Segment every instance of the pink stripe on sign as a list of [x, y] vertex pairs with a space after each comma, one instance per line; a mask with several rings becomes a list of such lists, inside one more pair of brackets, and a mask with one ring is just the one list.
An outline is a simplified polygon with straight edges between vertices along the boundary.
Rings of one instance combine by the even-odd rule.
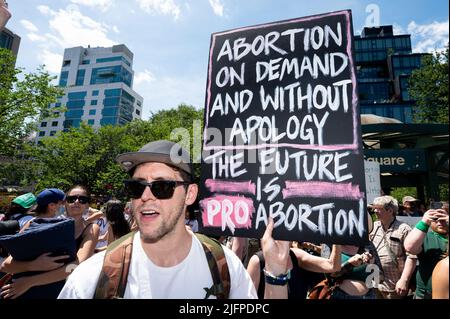
[[295, 197], [326, 197], [330, 198], [353, 199], [359, 199], [364, 198], [364, 193], [360, 192], [359, 185], [353, 185], [350, 183], [341, 183], [319, 182], [304, 182], [286, 181], [286, 188], [282, 190], [283, 199]]
[[205, 182], [205, 186], [209, 189], [210, 192], [215, 192], [238, 193], [247, 193], [255, 195], [256, 191], [256, 185], [250, 181], [233, 182], [222, 180], [207, 179]]
[[235, 228], [251, 228], [252, 216], [255, 210], [254, 208], [252, 199], [242, 196], [236, 196], [216, 195], [204, 199], [200, 201], [200, 205], [202, 212], [202, 217], [203, 225], [207, 227], [221, 227], [222, 231], [228, 228], [234, 234]]

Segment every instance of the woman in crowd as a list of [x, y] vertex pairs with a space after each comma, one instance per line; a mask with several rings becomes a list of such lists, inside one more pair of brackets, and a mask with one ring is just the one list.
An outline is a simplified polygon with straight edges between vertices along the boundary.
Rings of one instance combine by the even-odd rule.
[[[1, 269], [2, 271], [15, 274], [32, 271], [39, 272], [38, 274], [16, 278], [12, 283], [4, 285], [0, 294], [1, 297], [14, 299], [22, 295], [31, 288], [37, 286], [51, 285], [51, 292], [40, 298], [56, 298], [63, 286], [65, 279], [70, 273], [76, 265], [84, 261], [88, 258], [93, 255], [98, 238], [99, 230], [98, 226], [94, 223], [86, 223], [83, 217], [83, 213], [89, 209], [90, 196], [88, 191], [84, 186], [76, 185], [69, 190], [65, 197], [65, 208], [67, 217], [74, 219], [75, 228], [76, 256], [76, 260], [69, 265], [60, 261], [69, 257], [68, 255], [53, 257], [49, 256], [49, 253], [44, 254], [32, 261], [16, 261], [9, 256], [3, 263]], [[53, 189], [46, 189], [37, 196], [37, 201], [36, 216], [43, 218], [51, 218], [55, 217], [64, 199], [64, 194], [62, 191]]]
[[375, 260], [376, 250], [366, 251], [364, 247], [360, 247], [351, 245], [342, 245], [342, 261], [341, 270], [330, 275], [329, 279], [335, 286], [331, 295], [331, 299], [376, 299], [375, 290], [367, 285], [367, 278], [373, 273], [367, 270], [368, 263], [374, 263]]
[[[341, 258], [341, 247], [338, 245], [333, 245], [332, 251], [329, 258], [324, 258], [310, 254], [302, 249], [291, 247], [289, 251], [290, 257], [288, 260], [288, 269], [290, 272], [290, 278], [288, 281], [288, 299], [306, 299], [308, 290], [311, 288], [311, 283], [309, 279], [316, 276], [311, 276], [311, 273], [330, 273], [338, 271], [340, 268]], [[265, 266], [264, 256], [259, 252], [250, 258], [250, 259], [247, 269], [253, 281], [259, 297], [261, 299], [264, 297], [265, 291], [264, 270]]]
[[130, 232], [130, 227], [128, 223], [125, 218], [124, 211], [125, 205], [121, 201], [117, 200], [109, 200], [106, 204], [105, 212], [106, 218], [109, 222], [108, 231], [108, 244], [112, 242]]

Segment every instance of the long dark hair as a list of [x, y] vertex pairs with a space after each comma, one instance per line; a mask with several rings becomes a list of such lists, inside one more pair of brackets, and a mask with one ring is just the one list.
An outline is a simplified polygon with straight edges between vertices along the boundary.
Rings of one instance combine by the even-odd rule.
[[118, 200], [109, 200], [106, 204], [105, 213], [106, 217], [112, 228], [114, 237], [116, 239], [121, 237], [126, 234], [130, 232], [130, 227], [124, 216], [124, 212], [125, 204]]

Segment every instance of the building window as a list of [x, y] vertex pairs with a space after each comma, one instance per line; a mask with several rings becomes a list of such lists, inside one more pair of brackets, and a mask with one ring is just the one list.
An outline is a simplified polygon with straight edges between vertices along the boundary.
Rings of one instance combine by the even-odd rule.
[[41, 127], [47, 127], [47, 122], [41, 122]]
[[46, 131], [45, 133], [45, 131], [40, 131], [39, 134], [40, 137], [45, 136]]
[[60, 112], [55, 111], [54, 114], [54, 116], [59, 116], [60, 114]]
[[64, 60], [63, 63], [62, 67], [63, 65], [63, 67], [70, 66], [70, 62], [72, 61], [69, 60]]
[[59, 83], [59, 86], [64, 87], [68, 86], [67, 85], [68, 75], [69, 72], [68, 71], [65, 71], [61, 72]]
[[93, 90], [92, 92], [92, 96], [98, 96], [99, 94], [99, 90]]
[[139, 115], [141, 114], [140, 110], [136, 109], [136, 114]]
[[88, 121], [88, 125], [92, 125], [91, 126], [95, 124], [95, 120], [91, 119], [89, 120]]
[[120, 65], [114, 65], [116, 66], [105, 67], [92, 69], [91, 79], [90, 83], [91, 85], [98, 84], [113, 83], [122, 82], [131, 87], [131, 82], [132, 76], [130, 72], [124, 67]]
[[56, 131], [51, 131], [50, 134], [50, 136], [54, 136], [56, 133]]
[[90, 64], [90, 60], [83, 60], [82, 63], [84, 65]]
[[52, 123], [52, 127], [58, 126], [58, 121], [53, 121]]
[[93, 110], [89, 110], [89, 115], [96, 115], [96, 110], [95, 109]]
[[74, 92], [68, 93], [68, 99], [71, 100], [81, 100], [85, 98], [87, 94], [87, 92], [85, 91], [82, 91], [78, 92]]
[[91, 100], [91, 104], [89, 105], [97, 105], [97, 102], [99, 101], [95, 100]]
[[101, 123], [102, 127], [104, 125], [115, 125], [117, 120], [117, 118], [115, 117], [109, 117], [101, 119], [100, 125]]
[[81, 69], [77, 71], [76, 86], [80, 86], [83, 85], [84, 81], [85, 73], [85, 69]]

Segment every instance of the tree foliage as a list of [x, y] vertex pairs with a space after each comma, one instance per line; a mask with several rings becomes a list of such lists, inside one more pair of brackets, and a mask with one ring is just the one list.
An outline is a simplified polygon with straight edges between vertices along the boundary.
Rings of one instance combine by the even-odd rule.
[[448, 60], [449, 48], [447, 44], [446, 52], [436, 52], [435, 54], [427, 56], [423, 58], [423, 64], [421, 68], [413, 71], [410, 80], [410, 87], [409, 89], [410, 95], [416, 102], [414, 109], [414, 121], [421, 123], [448, 123], [449, 109], [448, 99], [449, 91], [449, 86]]
[[37, 191], [46, 187], [59, 187], [64, 190], [75, 184], [82, 184], [88, 186], [92, 192], [101, 195], [115, 196], [119, 198], [123, 197], [122, 188], [122, 181], [127, 177], [115, 160], [118, 154], [126, 152], [136, 151], [149, 142], [161, 139], [166, 139], [178, 141], [175, 132], [181, 128], [192, 133], [193, 120], [202, 121], [203, 112], [191, 106], [181, 105], [176, 109], [166, 110], [154, 113], [148, 121], [138, 120], [133, 121], [123, 126], [105, 126], [95, 130], [91, 127], [83, 123], [80, 128], [73, 128], [67, 132], [59, 132], [53, 137], [48, 137], [41, 140], [42, 144], [31, 146], [27, 152], [29, 156], [34, 158], [40, 165], [36, 175]]
[[58, 108], [48, 109], [49, 104], [56, 102], [58, 96], [62, 95], [63, 91], [61, 88], [50, 84], [54, 78], [41, 66], [33, 73], [24, 74], [22, 69], [15, 67], [15, 58], [12, 53], [8, 50], [0, 48], [0, 155], [12, 156], [18, 153], [22, 145], [30, 134], [35, 129], [39, 118], [52, 116], [54, 111]]

